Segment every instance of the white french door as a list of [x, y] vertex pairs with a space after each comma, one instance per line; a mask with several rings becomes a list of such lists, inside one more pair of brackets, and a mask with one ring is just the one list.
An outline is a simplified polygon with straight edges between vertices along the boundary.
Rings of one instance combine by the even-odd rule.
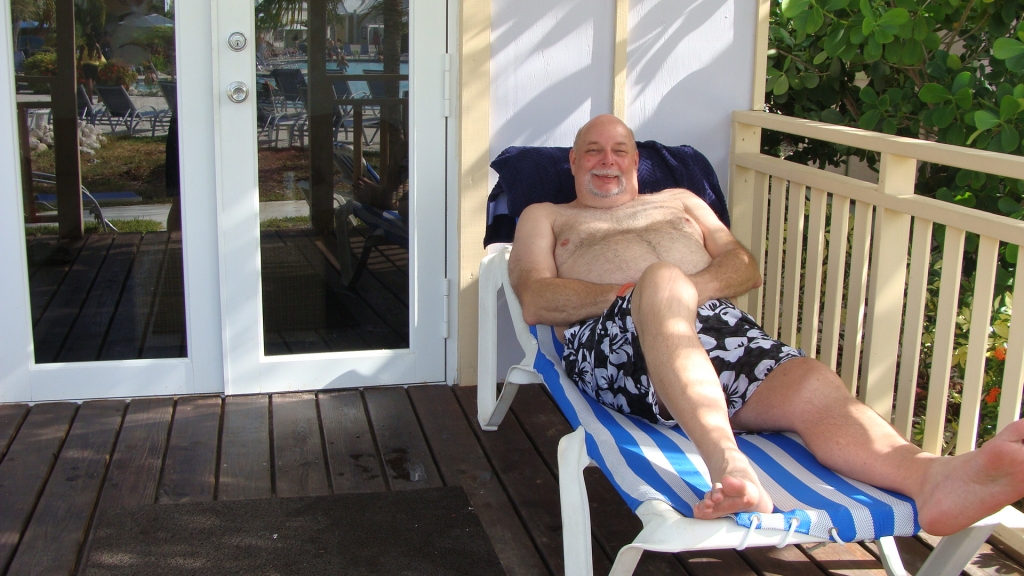
[[[405, 18], [385, 25], [384, 39], [357, 18], [331, 20], [330, 38], [313, 39], [312, 16], [302, 23], [302, 14], [276, 29], [256, 31], [253, 0], [218, 0], [214, 12], [216, 157], [219, 179], [218, 232], [225, 385], [228, 394], [445, 381], [445, 237], [446, 123], [444, 102], [446, 7], [445, 0], [418, 0], [404, 4]], [[332, 230], [310, 230], [315, 219], [278, 230], [261, 226], [260, 208], [287, 203], [267, 192], [282, 180], [271, 169], [289, 159], [298, 163], [287, 183], [310, 181], [317, 148], [313, 133], [317, 123], [340, 123], [326, 146], [346, 145], [350, 155], [362, 155], [381, 172], [380, 187], [387, 187], [385, 170], [393, 176], [386, 198], [400, 214], [398, 227], [407, 229], [408, 243], [391, 246], [391, 257], [377, 257], [379, 275], [368, 269], [350, 288], [334, 266], [323, 265], [322, 254], [342, 261], [346, 248], [337, 238], [347, 233], [341, 225]], [[355, 50], [345, 58], [353, 94], [364, 86], [368, 103], [357, 123], [350, 108], [331, 99], [327, 115], [316, 115], [311, 97], [325, 77], [317, 75], [316, 66], [326, 66], [333, 96], [344, 97], [342, 45]], [[331, 212], [355, 194], [340, 173], [328, 184], [336, 195]], [[365, 75], [385, 73], [390, 57], [394, 90], [382, 95]], [[391, 141], [403, 140], [408, 147], [387, 157], [387, 118], [392, 118]], [[239, 103], [229, 98], [229, 86], [243, 84], [249, 95]], [[228, 38], [239, 32], [247, 41], [242, 51], [229, 46]], [[293, 188], [291, 207], [311, 211]], [[295, 98], [285, 72], [304, 85]], [[350, 259], [358, 261], [360, 236], [354, 236]], [[365, 222], [349, 219], [352, 228], [373, 232]], [[311, 53], [315, 46], [324, 46], [326, 58]], [[390, 25], [394, 51], [386, 52]], [[266, 130], [269, 119], [284, 130]], [[398, 204], [408, 202], [407, 215]]]

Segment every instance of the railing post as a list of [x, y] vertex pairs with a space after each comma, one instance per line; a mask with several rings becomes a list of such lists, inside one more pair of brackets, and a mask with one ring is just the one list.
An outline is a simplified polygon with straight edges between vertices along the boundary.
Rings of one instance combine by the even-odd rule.
[[[764, 242], [768, 179], [766, 175], [751, 169], [737, 166], [733, 157], [730, 161], [730, 173], [728, 201], [732, 232], [738, 241], [751, 251], [763, 276], [764, 270]], [[740, 123], [734, 120], [732, 126], [732, 155], [744, 153], [760, 153], [762, 128]], [[756, 318], [761, 316], [762, 294], [760, 289], [755, 289], [735, 299], [736, 305]]]
[[[876, 207], [869, 284], [867, 321], [865, 331], [865, 344], [860, 385], [860, 396], [863, 401], [888, 421], [891, 417], [907, 269], [911, 216], [881, 207]], [[917, 166], [916, 159], [882, 153], [878, 188], [881, 193], [897, 196], [913, 196]]]

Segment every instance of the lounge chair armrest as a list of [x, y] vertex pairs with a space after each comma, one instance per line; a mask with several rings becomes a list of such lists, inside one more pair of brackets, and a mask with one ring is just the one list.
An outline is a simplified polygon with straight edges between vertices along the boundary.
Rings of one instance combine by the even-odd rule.
[[[519, 384], [542, 383], [541, 377], [533, 371], [532, 365], [537, 349], [537, 342], [530, 333], [528, 325], [523, 321], [521, 308], [510, 285], [507, 267], [511, 246], [505, 246], [498, 251], [485, 257], [481, 263], [479, 280], [478, 353], [477, 387], [478, 391], [478, 420], [482, 430], [495, 430], [506, 414]], [[518, 340], [524, 352], [524, 360], [510, 369], [500, 397], [498, 397], [495, 379], [497, 368], [497, 291], [503, 287]]]

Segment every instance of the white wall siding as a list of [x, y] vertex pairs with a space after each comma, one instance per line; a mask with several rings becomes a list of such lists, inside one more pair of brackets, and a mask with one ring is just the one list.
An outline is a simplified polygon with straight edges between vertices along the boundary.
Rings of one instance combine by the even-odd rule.
[[638, 140], [656, 140], [666, 144], [690, 144], [707, 156], [715, 168], [723, 189], [727, 190], [731, 111], [749, 109], [751, 98], [757, 3], [752, 0], [633, 0], [631, 4], [626, 93], [626, 120], [634, 128]]

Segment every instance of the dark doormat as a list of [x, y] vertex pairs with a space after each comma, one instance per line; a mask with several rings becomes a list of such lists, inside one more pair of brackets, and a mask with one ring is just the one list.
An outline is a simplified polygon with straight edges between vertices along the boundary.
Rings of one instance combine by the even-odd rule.
[[81, 574], [90, 575], [288, 575], [504, 575], [504, 571], [462, 487], [447, 487], [409, 491], [308, 497], [150, 505], [109, 509], [96, 519], [90, 549]]

